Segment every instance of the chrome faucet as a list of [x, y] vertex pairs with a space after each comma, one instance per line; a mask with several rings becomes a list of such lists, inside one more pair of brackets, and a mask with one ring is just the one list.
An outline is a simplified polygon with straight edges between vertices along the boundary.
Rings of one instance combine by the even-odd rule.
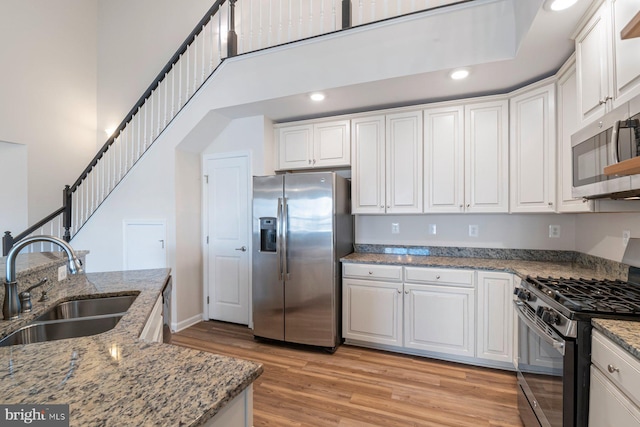
[[58, 245], [66, 252], [68, 259], [68, 267], [71, 274], [78, 274], [83, 272], [81, 261], [78, 259], [72, 247], [65, 241], [53, 236], [40, 235], [42, 236], [34, 236], [26, 238], [16, 243], [7, 255], [6, 262], [5, 294], [2, 312], [5, 320], [12, 320], [18, 318], [21, 311], [21, 305], [17, 288], [16, 273], [16, 257], [21, 250], [28, 245], [37, 242], [46, 242]]

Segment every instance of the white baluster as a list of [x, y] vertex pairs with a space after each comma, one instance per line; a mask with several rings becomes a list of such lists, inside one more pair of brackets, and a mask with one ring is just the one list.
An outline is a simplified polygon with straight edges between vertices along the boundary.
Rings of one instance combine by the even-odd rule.
[[[192, 93], [195, 94], [195, 93], [198, 88], [197, 83], [198, 79], [197, 64], [198, 54], [197, 56], [198, 48], [198, 36], [195, 36], [193, 42], [192, 46], [193, 48], [193, 89]], [[188, 48], [191, 49], [191, 46]]]
[[168, 120], [168, 106], [169, 102], [168, 91], [169, 84], [168, 77], [168, 72], [165, 74], [163, 82], [164, 82], [164, 113], [163, 128], [167, 126]]
[[172, 88], [171, 93], [172, 91], [171, 102], [171, 110], [169, 118], [169, 122], [173, 119], [175, 112], [175, 93], [176, 95], [175, 86], [175, 75], [176, 77], [175, 66], [177, 64], [173, 64], [175, 65], [172, 65], [171, 73], [172, 77], [171, 76], [172, 82]]
[[[139, 107], [136, 113], [138, 120], [137, 126], [138, 132], [134, 142], [131, 148], [132, 150], [130, 158], [131, 159], [131, 163], [127, 165], [126, 170], [127, 174], [137, 159], [139, 155], [140, 151], [140, 143], [143, 136], [144, 136], [142, 118], [142, 109], [143, 108]], [[144, 131], [146, 132], [146, 128]]]
[[207, 76], [206, 69], [206, 63], [207, 65], [206, 58], [206, 27], [203, 25], [201, 29], [202, 44], [201, 53], [201, 83], [203, 84]]
[[298, 35], [297, 40], [298, 40], [302, 39], [303, 35], [302, 31], [303, 27], [303, 13], [302, 0], [299, 0], [298, 4], [299, 8], [298, 28]]
[[[144, 110], [143, 138], [142, 141], [142, 150], [143, 152], [147, 145], [148, 131], [148, 115], [149, 105], [151, 102], [152, 96], [150, 95], [145, 101], [142, 107]], [[136, 161], [140, 156], [141, 150], [139, 143], [135, 159]]]
[[[283, 32], [283, 16], [284, 16], [282, 8], [282, 0], [280, 0], [279, 3], [279, 11], [278, 15], [279, 19], [278, 25], [277, 36], [275, 43], [280, 44], [281, 39], [281, 35]], [[272, 44], [268, 45], [271, 46]]]
[[287, 38], [284, 42], [288, 42], [292, 41], [292, 18], [292, 3], [291, 5], [292, 0], [288, 0], [288, 23], [287, 34]]

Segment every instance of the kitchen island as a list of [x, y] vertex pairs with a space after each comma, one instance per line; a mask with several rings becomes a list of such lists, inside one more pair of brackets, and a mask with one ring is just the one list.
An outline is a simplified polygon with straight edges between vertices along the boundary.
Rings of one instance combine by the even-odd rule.
[[50, 299], [46, 302], [34, 302], [33, 311], [14, 321], [0, 321], [0, 337], [4, 337], [60, 302], [87, 297], [139, 294], [128, 311], [112, 330], [92, 336], [0, 348], [0, 363], [3, 368], [0, 377], [1, 404], [69, 404], [70, 426], [111, 425], [115, 426], [130, 425], [195, 426], [208, 425], [220, 418], [229, 406], [237, 407], [238, 400], [249, 417], [252, 409], [251, 383], [262, 373], [262, 366], [255, 363], [160, 343], [144, 342], [139, 337], [170, 274], [168, 269], [100, 273], [72, 276], [60, 283], [54, 283], [49, 293]]

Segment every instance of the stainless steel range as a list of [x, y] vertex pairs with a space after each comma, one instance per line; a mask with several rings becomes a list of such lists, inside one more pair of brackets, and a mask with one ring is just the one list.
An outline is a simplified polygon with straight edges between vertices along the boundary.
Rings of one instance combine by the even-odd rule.
[[591, 347], [591, 318], [640, 319], [640, 284], [616, 280], [527, 277], [515, 291], [514, 303], [518, 317], [518, 381], [519, 387], [518, 404], [521, 417], [525, 426], [561, 427], [588, 426], [589, 381], [589, 371]]

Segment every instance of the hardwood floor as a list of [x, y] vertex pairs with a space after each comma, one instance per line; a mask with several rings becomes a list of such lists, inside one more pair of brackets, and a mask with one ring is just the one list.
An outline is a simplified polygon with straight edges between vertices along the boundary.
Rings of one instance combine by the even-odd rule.
[[254, 384], [254, 426], [338, 426], [342, 427], [369, 426], [447, 426], [466, 427], [491, 426], [522, 426], [516, 406], [516, 373], [476, 367], [343, 345], [332, 355], [320, 351], [256, 342], [247, 327], [208, 320], [173, 335], [173, 344], [258, 362], [264, 364], [264, 372]]

